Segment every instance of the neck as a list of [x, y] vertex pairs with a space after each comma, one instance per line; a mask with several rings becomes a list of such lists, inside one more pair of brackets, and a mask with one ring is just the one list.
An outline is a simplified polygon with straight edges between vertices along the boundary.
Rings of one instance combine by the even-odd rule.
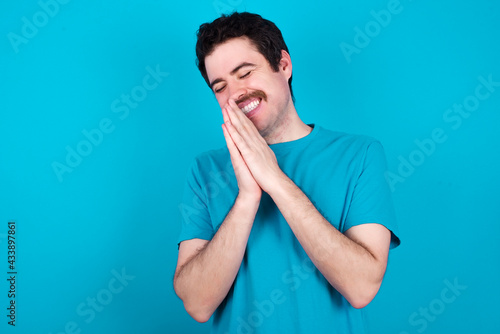
[[294, 106], [292, 104], [291, 108], [285, 113], [282, 118], [277, 121], [277, 125], [272, 132], [263, 136], [266, 141], [268, 145], [279, 143], [293, 141], [304, 137], [308, 135], [312, 130], [312, 128], [303, 122], [299, 117]]

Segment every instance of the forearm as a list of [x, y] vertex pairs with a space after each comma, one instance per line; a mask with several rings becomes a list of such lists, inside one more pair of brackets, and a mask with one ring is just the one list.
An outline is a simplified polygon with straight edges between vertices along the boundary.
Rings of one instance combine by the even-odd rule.
[[207, 243], [205, 248], [182, 266], [175, 275], [174, 282], [174, 287], [177, 294], [183, 301], [186, 309], [196, 320], [202, 322], [207, 321], [226, 296], [232, 285], [240, 267], [245, 251], [248, 239], [258, 207], [258, 202], [238, 196], [232, 208], [211, 241]]
[[270, 194], [292, 230], [307, 254], [315, 265], [334, 288], [338, 291], [355, 307], [363, 307], [374, 297], [380, 286], [385, 270], [385, 262], [378, 259], [364, 246], [348, 238], [327, 221], [306, 196], [290, 179], [283, 175]]

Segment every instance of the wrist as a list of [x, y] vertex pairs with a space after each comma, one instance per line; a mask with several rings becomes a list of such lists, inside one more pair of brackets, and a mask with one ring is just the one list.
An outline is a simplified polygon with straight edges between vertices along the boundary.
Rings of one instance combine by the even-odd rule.
[[260, 202], [261, 196], [261, 192], [257, 193], [259, 194], [254, 194], [246, 192], [242, 192], [240, 191], [237, 196], [235, 202], [234, 206], [245, 208], [246, 210], [250, 210], [250, 212], [257, 212]]
[[272, 182], [268, 182], [266, 187], [262, 189], [267, 193], [273, 198], [276, 196], [280, 196], [280, 194], [286, 193], [291, 186], [295, 185], [291, 179], [283, 172], [280, 170], [275, 176], [272, 180]]

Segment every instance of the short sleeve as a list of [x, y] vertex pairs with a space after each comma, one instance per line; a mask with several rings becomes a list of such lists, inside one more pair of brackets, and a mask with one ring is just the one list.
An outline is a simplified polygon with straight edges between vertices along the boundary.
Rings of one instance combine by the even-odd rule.
[[387, 165], [384, 150], [380, 142], [374, 141], [367, 146], [355, 186], [353, 192], [349, 209], [343, 231], [344, 232], [351, 227], [368, 223], [376, 223], [384, 226], [391, 231], [391, 249], [397, 247], [400, 243], [398, 228], [390, 189], [384, 176]]
[[182, 221], [181, 232], [178, 239], [178, 245], [182, 241], [197, 238], [206, 240], [210, 240], [213, 238], [214, 232], [211, 222], [210, 216], [207, 205], [207, 199], [206, 192], [203, 190], [199, 166], [199, 162], [195, 161], [189, 170], [185, 183], [183, 194], [182, 201], [179, 205], [179, 209], [182, 217]]

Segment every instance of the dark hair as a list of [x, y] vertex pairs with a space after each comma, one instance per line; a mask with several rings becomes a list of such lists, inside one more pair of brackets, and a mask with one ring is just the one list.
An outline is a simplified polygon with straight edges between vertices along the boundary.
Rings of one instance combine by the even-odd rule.
[[[246, 12], [235, 12], [229, 15], [223, 15], [210, 23], [205, 23], [201, 25], [197, 33], [196, 54], [197, 57], [196, 64], [207, 84], [210, 85], [206, 71], [205, 58], [213, 52], [215, 47], [225, 42], [230, 39], [244, 36], [250, 39], [260, 53], [266, 58], [272, 69], [276, 72], [279, 70], [279, 63], [282, 57], [281, 53], [282, 49], [289, 53], [287, 46], [280, 31], [274, 23], [268, 20], [264, 19], [259, 15]], [[288, 81], [292, 100], [295, 101], [292, 89], [292, 75]]]

